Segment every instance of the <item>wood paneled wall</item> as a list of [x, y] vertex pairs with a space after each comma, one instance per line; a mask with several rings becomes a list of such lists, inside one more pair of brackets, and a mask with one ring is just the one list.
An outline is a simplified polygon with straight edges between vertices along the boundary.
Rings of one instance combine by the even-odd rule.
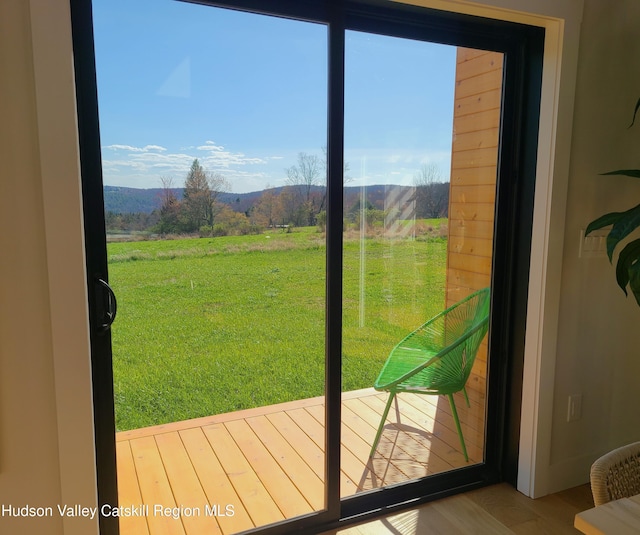
[[[458, 48], [457, 55], [449, 211], [449, 224], [446, 298], [448, 307], [473, 291], [488, 286], [490, 282], [492, 259], [500, 110], [502, 87], [502, 54], [472, 49]], [[467, 386], [484, 392], [486, 384], [486, 361], [487, 347], [485, 339]]]

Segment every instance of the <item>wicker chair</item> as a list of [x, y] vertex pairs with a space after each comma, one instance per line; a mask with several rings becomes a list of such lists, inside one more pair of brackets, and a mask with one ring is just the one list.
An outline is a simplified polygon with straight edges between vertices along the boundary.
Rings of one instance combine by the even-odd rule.
[[597, 506], [613, 500], [640, 494], [640, 441], [618, 448], [604, 455], [595, 461], [591, 467], [590, 476], [591, 487], [595, 505]]

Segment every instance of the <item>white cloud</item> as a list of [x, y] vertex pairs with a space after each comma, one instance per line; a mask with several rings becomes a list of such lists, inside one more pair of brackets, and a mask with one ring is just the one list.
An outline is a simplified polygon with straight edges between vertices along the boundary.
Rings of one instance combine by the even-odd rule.
[[118, 150], [132, 152], [143, 152], [141, 153], [152, 151], [166, 151], [167, 149], [161, 146], [157, 145], [147, 145], [144, 147], [135, 147], [130, 145], [116, 144], [103, 147], [105, 149], [114, 150]]
[[215, 168], [228, 168], [235, 165], [260, 164], [268, 163], [264, 158], [255, 158], [248, 157], [243, 153], [233, 153], [227, 150], [222, 146], [217, 144], [213, 141], [206, 141], [205, 144], [197, 147], [197, 150], [209, 152], [209, 155], [202, 158], [201, 162], [204, 167], [209, 166]]
[[281, 178], [282, 171], [280, 161], [283, 156], [248, 156], [243, 153], [226, 150], [224, 146], [218, 144], [208, 139], [204, 144], [179, 148], [175, 153], [162, 146], [151, 144], [140, 147], [123, 144], [115, 144], [103, 146], [103, 167], [105, 183], [111, 185], [127, 185], [146, 188], [159, 187], [160, 176], [174, 176], [177, 184], [185, 177], [194, 159], [198, 158], [202, 166], [208, 171], [221, 173], [234, 185], [233, 190], [240, 192], [262, 190], [266, 182], [275, 182]]
[[198, 150], [211, 151], [223, 151], [225, 147], [216, 145], [214, 141], [206, 141], [205, 144], [197, 147]]
[[122, 150], [132, 152], [142, 151], [144, 149], [134, 147], [129, 145], [115, 144], [103, 147], [104, 149], [115, 150]]

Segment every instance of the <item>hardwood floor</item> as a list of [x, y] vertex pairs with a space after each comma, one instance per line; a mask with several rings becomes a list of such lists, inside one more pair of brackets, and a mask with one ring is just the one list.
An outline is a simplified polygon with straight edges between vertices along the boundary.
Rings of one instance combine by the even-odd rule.
[[560, 535], [581, 533], [573, 527], [575, 514], [594, 506], [589, 483], [565, 491], [534, 500], [527, 498], [508, 484], [499, 484], [433, 502], [395, 514], [335, 531], [326, 532], [322, 535], [472, 535], [499, 535], [503, 534], [530, 535]]

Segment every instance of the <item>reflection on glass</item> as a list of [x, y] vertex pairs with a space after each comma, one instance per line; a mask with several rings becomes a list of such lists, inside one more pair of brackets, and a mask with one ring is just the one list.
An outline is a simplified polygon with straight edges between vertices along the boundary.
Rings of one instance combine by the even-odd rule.
[[[450, 361], [443, 359], [430, 371], [416, 371], [437, 348], [464, 337], [476, 320], [461, 321], [463, 306], [429, 324], [427, 329], [405, 340], [408, 335], [452, 305], [490, 284], [502, 63], [500, 54], [352, 32], [347, 32], [345, 125], [345, 157], [351, 168], [344, 190], [345, 204], [343, 338], [343, 496], [483, 462], [487, 349], [486, 335], [479, 330], [474, 342], [455, 354], [454, 374], [461, 375], [450, 402], [447, 395], [422, 395], [427, 390], [448, 395], [447, 389], [434, 387], [435, 367], [445, 369]], [[471, 307], [470, 317], [479, 318], [488, 313], [488, 300]], [[480, 345], [472, 366], [467, 366], [467, 359], [479, 341]], [[396, 397], [389, 395], [396, 388], [402, 390]]]

